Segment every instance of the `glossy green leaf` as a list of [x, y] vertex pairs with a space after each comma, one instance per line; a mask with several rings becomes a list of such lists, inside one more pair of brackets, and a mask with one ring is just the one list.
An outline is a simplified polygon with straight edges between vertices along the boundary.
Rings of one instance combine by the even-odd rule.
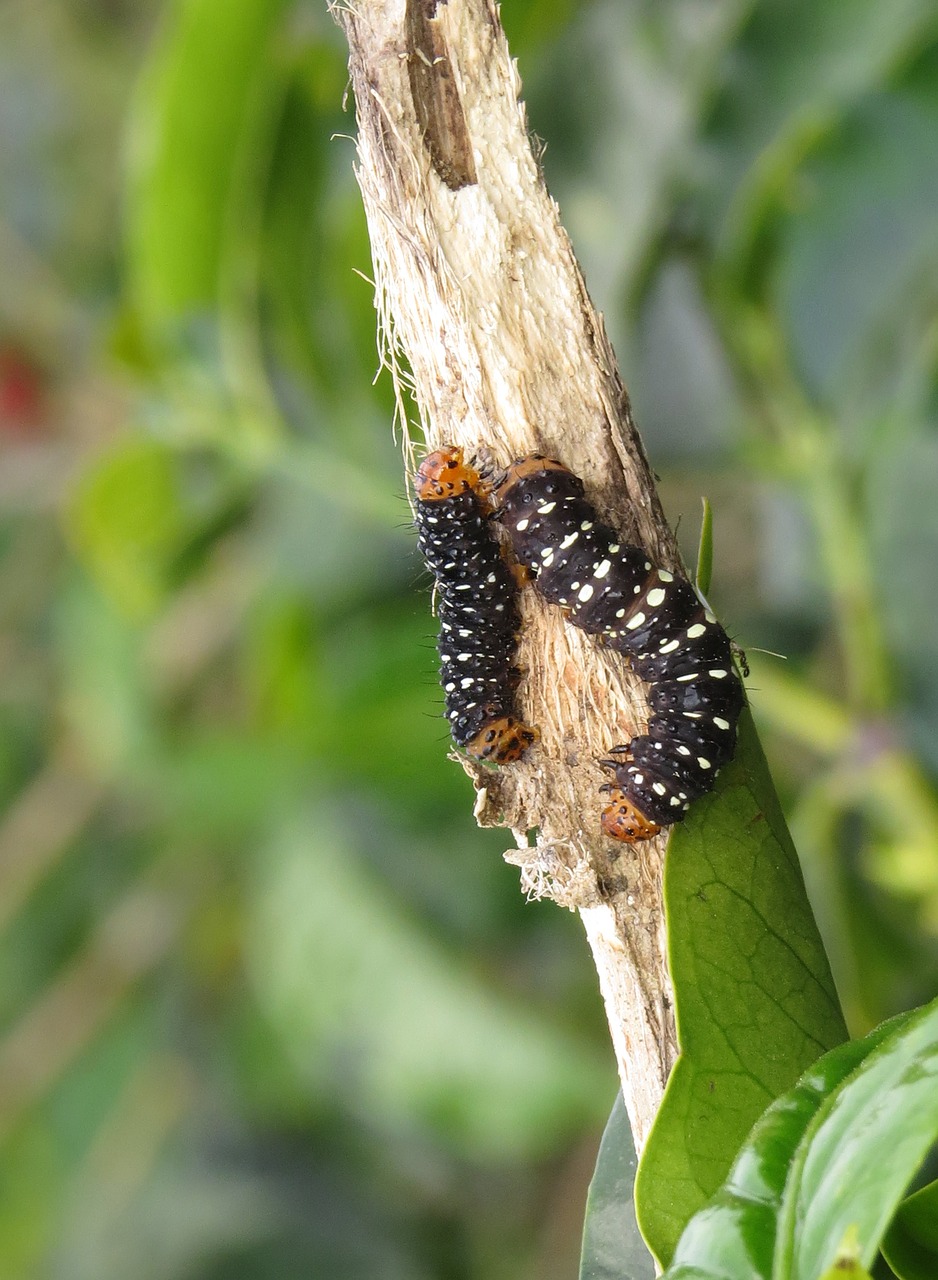
[[862, 1262], [870, 1267], [881, 1240], [909, 1184], [938, 1135], [938, 1001], [904, 1021], [828, 1101], [811, 1126], [799, 1152], [787, 1184], [780, 1218], [776, 1275], [797, 1280], [811, 1280], [832, 1263], [846, 1231], [856, 1223]]
[[653, 1280], [655, 1274], [654, 1262], [640, 1234], [634, 1208], [634, 1185], [637, 1162], [628, 1116], [620, 1091], [616, 1097], [602, 1140], [588, 1196], [579, 1276], [580, 1280]]
[[685, 823], [675, 829], [668, 848], [664, 879], [670, 961], [681, 1050], [639, 1167], [636, 1200], [642, 1232], [657, 1258], [667, 1265], [683, 1228], [722, 1183], [747, 1132], [769, 1104], [791, 1086], [814, 1060], [847, 1037], [826, 957], [804, 890], [802, 875], [750, 716], [746, 710], [741, 719], [736, 759], [720, 773], [715, 791], [694, 805]]
[[738, 1155], [727, 1180], [707, 1206], [694, 1215], [680, 1239], [666, 1276], [671, 1280], [757, 1277], [767, 1280], [772, 1276], [778, 1217], [788, 1175], [796, 1151], [814, 1117], [831, 1093], [873, 1052], [896, 1024], [889, 1024], [863, 1040], [849, 1041], [827, 1054], [802, 1076], [796, 1087], [775, 1101], [757, 1122]]
[[902, 1203], [882, 1245], [883, 1253], [899, 1280], [933, 1280], [938, 1274], [938, 1181], [934, 1181], [908, 1198]]

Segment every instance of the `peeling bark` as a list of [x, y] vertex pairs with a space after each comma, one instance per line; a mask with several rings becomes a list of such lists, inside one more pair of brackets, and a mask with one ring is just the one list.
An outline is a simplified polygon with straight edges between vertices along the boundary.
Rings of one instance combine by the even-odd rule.
[[[371, 236], [383, 356], [395, 382], [402, 423], [405, 387], [413, 391], [427, 444], [460, 443], [471, 453], [486, 446], [500, 464], [535, 450], [556, 456], [582, 477], [601, 515], [665, 567], [682, 572], [675, 541], [664, 519], [613, 354], [532, 150], [517, 75], [494, 5], [487, 0], [360, 0], [332, 11], [348, 38], [359, 134], [357, 171]], [[505, 858], [521, 866], [523, 889], [579, 911], [593, 952], [637, 1148], [643, 1146], [677, 1051], [660, 890], [664, 838], [617, 849], [599, 833], [602, 772], [595, 761], [647, 722], [645, 690], [619, 655], [603, 649], [524, 590], [519, 705], [525, 721], [539, 726], [542, 738], [528, 760], [495, 772], [461, 759], [477, 788], [476, 816], [481, 825], [505, 825], [519, 844]], [[404, 430], [408, 466], [414, 458]]]

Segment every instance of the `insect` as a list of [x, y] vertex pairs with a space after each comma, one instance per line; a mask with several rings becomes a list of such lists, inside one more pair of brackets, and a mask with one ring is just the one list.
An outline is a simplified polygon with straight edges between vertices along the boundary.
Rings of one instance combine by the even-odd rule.
[[515, 694], [519, 673], [513, 662], [520, 623], [515, 578], [490, 530], [486, 491], [478, 472], [464, 461], [462, 449], [450, 446], [430, 453], [419, 466], [414, 487], [418, 546], [436, 582], [440, 628], [438, 643], [446, 714], [454, 741], [472, 757], [502, 764], [518, 759], [536, 738], [536, 731], [521, 723], [515, 712]]
[[600, 762], [613, 774], [600, 824], [608, 836], [627, 842], [642, 840], [683, 819], [691, 802], [712, 789], [718, 770], [731, 759], [735, 749], [737, 721], [744, 702], [742, 683], [733, 665], [731, 643], [723, 628], [686, 579], [654, 565], [643, 548], [622, 542], [613, 529], [599, 522], [584, 494], [583, 482], [561, 463], [537, 454], [512, 463], [494, 493], [496, 509], [517, 557], [543, 598], [563, 609], [569, 621], [630, 658], [633, 671], [650, 686], [651, 716], [645, 732], [610, 750], [611, 759]]

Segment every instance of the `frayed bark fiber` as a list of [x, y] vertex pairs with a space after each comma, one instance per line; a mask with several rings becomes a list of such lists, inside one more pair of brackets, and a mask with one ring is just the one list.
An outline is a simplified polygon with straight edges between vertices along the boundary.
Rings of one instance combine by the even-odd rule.
[[[664, 518], [601, 318], [593, 308], [529, 138], [518, 78], [494, 5], [485, 0], [361, 0], [332, 10], [347, 35], [358, 125], [358, 176], [370, 231], [383, 356], [394, 380], [403, 424], [405, 391], [412, 391], [429, 448], [452, 442], [472, 453], [487, 447], [499, 465], [534, 451], [556, 456], [582, 477], [603, 518], [646, 547], [658, 565], [682, 571], [676, 545]], [[602, 648], [524, 590], [519, 708], [542, 736], [525, 761], [497, 771], [462, 760], [477, 788], [476, 817], [482, 825], [502, 825], [514, 832], [518, 847], [505, 856], [522, 867], [522, 887], [580, 912], [594, 956], [636, 1144], [641, 1150], [677, 1051], [661, 901], [661, 866], [665, 838], [615, 849], [599, 830], [601, 770], [596, 761], [640, 729], [648, 717], [643, 687], [618, 655]], [[405, 428], [405, 452], [410, 467], [414, 460]]]

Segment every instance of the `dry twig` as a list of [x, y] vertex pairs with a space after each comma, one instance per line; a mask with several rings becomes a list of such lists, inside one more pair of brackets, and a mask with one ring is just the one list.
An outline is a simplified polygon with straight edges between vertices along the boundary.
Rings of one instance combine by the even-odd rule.
[[[491, 0], [358, 0], [332, 10], [348, 38], [359, 131], [357, 169], [371, 236], [384, 358], [394, 379], [402, 422], [405, 387], [410, 384], [430, 447], [451, 441], [472, 450], [488, 445], [500, 463], [536, 450], [557, 456], [580, 475], [601, 513], [666, 567], [680, 568], [675, 542], [663, 516], [611, 350], [531, 148], [517, 73]], [[525, 672], [520, 701], [526, 721], [539, 725], [542, 739], [528, 761], [494, 773], [465, 762], [478, 788], [477, 817], [483, 825], [502, 824], [514, 831], [520, 847], [505, 856], [521, 865], [524, 889], [551, 897], [580, 913], [593, 951], [636, 1143], [641, 1149], [677, 1051], [660, 895], [663, 839], [617, 850], [600, 833], [599, 758], [647, 719], [643, 688], [616, 654], [605, 652], [526, 592], [519, 664]], [[531, 848], [525, 834], [534, 827], [540, 834]]]

